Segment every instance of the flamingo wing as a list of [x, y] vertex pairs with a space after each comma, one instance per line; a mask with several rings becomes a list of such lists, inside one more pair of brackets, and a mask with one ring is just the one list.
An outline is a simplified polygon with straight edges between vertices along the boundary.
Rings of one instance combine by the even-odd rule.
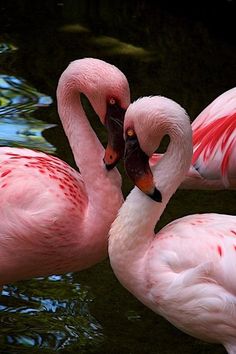
[[193, 134], [193, 142], [194, 148], [192, 164], [196, 171], [204, 178], [211, 180], [218, 179], [227, 189], [231, 184], [231, 187], [236, 187], [236, 161], [236, 144], [236, 88], [229, 90], [221, 95], [202, 111], [200, 115], [196, 118], [192, 124]]
[[[168, 279], [171, 279], [171, 272], [173, 276], [173, 283], [182, 277], [182, 286], [185, 282], [187, 286], [193, 285], [201, 279], [205, 273], [205, 281], [216, 283], [226, 289], [236, 297], [236, 279], [232, 280], [236, 273], [236, 225], [235, 216], [208, 213], [210, 214], [196, 214], [183, 217], [172, 222], [163, 228], [155, 239], [153, 246], [149, 251], [149, 266], [152, 271], [148, 272], [149, 276], [158, 277], [161, 273], [154, 270], [165, 267], [168, 274], [164, 275], [164, 281], [167, 285]], [[154, 254], [158, 254], [158, 257], [153, 257]], [[150, 280], [155, 283], [155, 278]], [[196, 269], [196, 273], [193, 277], [193, 275]], [[160, 281], [157, 285], [160, 286]]]
[[[165, 317], [177, 327], [192, 335], [198, 334], [199, 338], [209, 341], [220, 334], [223, 326], [230, 336], [235, 336], [236, 324], [231, 312], [236, 310], [236, 235], [236, 224], [235, 217], [217, 214], [202, 214], [198, 215], [192, 215], [176, 220], [165, 227], [160, 231], [148, 255], [148, 266], [145, 270], [147, 277], [147, 289], [150, 307]], [[212, 336], [208, 332], [210, 327], [212, 332], [218, 333]], [[227, 230], [224, 229], [227, 217]], [[205, 325], [205, 331], [200, 327]]]
[[0, 275], [1, 283], [4, 283], [46, 274], [61, 273], [77, 269], [85, 263], [81, 256], [83, 249], [79, 252], [81, 243], [83, 239], [83, 224], [88, 202], [86, 191], [81, 175], [67, 164], [56, 157], [24, 148], [18, 148], [0, 147], [0, 184], [1, 196], [0, 217], [1, 221], [0, 238]]

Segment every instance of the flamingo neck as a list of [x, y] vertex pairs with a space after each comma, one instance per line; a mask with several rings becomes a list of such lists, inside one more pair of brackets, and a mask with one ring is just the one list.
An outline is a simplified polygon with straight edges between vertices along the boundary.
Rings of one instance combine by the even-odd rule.
[[[59, 115], [65, 132], [68, 138], [74, 157], [76, 163], [82, 175], [88, 197], [88, 201], [87, 216], [84, 223], [88, 223], [88, 228], [85, 224], [85, 229], [88, 230], [91, 237], [95, 234], [100, 234], [108, 233], [109, 229], [104, 231], [104, 225], [110, 225], [114, 219], [118, 210], [121, 205], [123, 198], [121, 191], [121, 179], [117, 169], [111, 171], [107, 171], [103, 161], [104, 153], [104, 149], [92, 128], [83, 109], [80, 97], [81, 93], [89, 97], [89, 82], [86, 87], [86, 81], [80, 77], [77, 72], [73, 72], [73, 66], [70, 71], [66, 70], [62, 75], [59, 81], [57, 92], [58, 108]], [[104, 202], [106, 202], [106, 206], [104, 209]]]
[[103, 161], [104, 149], [90, 125], [81, 103], [81, 93], [84, 93], [84, 88], [78, 76], [68, 75], [65, 71], [60, 78], [57, 91], [58, 109], [59, 115], [66, 135], [67, 135], [76, 163], [79, 168], [81, 173], [86, 180], [91, 178], [91, 166], [99, 170], [104, 170]]
[[160, 218], [169, 200], [176, 190], [183, 179], [190, 166], [192, 153], [191, 127], [187, 127], [179, 136], [176, 134], [172, 135], [169, 131], [170, 141], [167, 151], [157, 165], [152, 168], [156, 186], [160, 191], [162, 195], [162, 202], [158, 203], [154, 201], [135, 187], [127, 198], [120, 210], [118, 216], [112, 225], [110, 232], [109, 245], [109, 252], [112, 266], [114, 271], [123, 283], [129, 290], [133, 290], [135, 286], [141, 286], [143, 279], [139, 279], [139, 275], [142, 276], [146, 253], [150, 247], [155, 235], [154, 231], [156, 224]]

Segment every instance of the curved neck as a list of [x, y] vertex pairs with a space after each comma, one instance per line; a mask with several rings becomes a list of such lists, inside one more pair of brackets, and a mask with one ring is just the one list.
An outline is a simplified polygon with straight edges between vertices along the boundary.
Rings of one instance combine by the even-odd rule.
[[[61, 75], [57, 89], [58, 111], [65, 133], [67, 136], [77, 165], [82, 175], [89, 201], [88, 205], [86, 221], [90, 226], [88, 229], [91, 231], [91, 225], [98, 231], [98, 225], [111, 224], [115, 217], [117, 211], [123, 200], [121, 189], [121, 179], [117, 168], [107, 172], [103, 161], [104, 153], [104, 149], [92, 128], [83, 109], [80, 96], [82, 93], [89, 97], [89, 83], [78, 75], [78, 69], [73, 69], [73, 65]], [[104, 208], [104, 201], [106, 201], [106, 208]]]
[[180, 128], [181, 129], [175, 127], [175, 130], [167, 130], [167, 134], [168, 134], [170, 138], [170, 142], [167, 150], [160, 161], [152, 167], [156, 188], [161, 192], [162, 196], [162, 203], [153, 202], [149, 213], [151, 215], [153, 215], [152, 222], [149, 219], [149, 226], [154, 229], [156, 223], [159, 219], [171, 197], [176, 191], [179, 186], [185, 177], [186, 174], [190, 167], [193, 150], [192, 149], [192, 134], [190, 125], [186, 124], [187, 125]]
[[[157, 203], [138, 189], [134, 188], [119, 211], [119, 215], [113, 224], [110, 232], [109, 247], [109, 251], [113, 269], [117, 273], [123, 273], [124, 285], [131, 289], [132, 285], [128, 283], [131, 278], [134, 283], [138, 281], [138, 266], [142, 267], [142, 263], [145, 259], [145, 253], [149, 248], [152, 241], [155, 235], [154, 230], [156, 224], [163, 212], [170, 198], [176, 190], [189, 168], [191, 162], [192, 152], [191, 127], [187, 125], [183, 132], [180, 130], [179, 134], [174, 134], [170, 131], [167, 131], [170, 137], [170, 142], [167, 151], [157, 165], [152, 168], [156, 187], [160, 190], [163, 199], [162, 203]], [[129, 265], [129, 270], [126, 264], [128, 259]], [[132, 272], [132, 278], [128, 273]]]
[[[57, 91], [58, 109], [59, 114], [65, 133], [67, 136], [77, 165], [85, 181], [89, 183], [91, 178], [94, 177], [95, 170], [104, 170], [103, 155], [104, 157], [104, 149], [90, 125], [81, 103], [80, 94], [84, 93], [78, 77], [70, 75], [69, 76], [65, 71], [60, 78]], [[91, 169], [93, 172], [91, 175]]]

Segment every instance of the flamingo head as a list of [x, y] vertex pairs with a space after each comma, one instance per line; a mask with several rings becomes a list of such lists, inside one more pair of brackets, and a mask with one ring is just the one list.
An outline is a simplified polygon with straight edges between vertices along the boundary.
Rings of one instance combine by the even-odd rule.
[[[112, 169], [123, 155], [124, 150], [123, 133], [123, 128], [124, 114], [130, 103], [130, 91], [128, 82], [126, 77], [117, 67], [99, 59], [93, 58], [84, 58], [71, 62], [61, 76], [57, 90], [58, 102], [58, 109], [61, 115], [68, 115], [66, 109], [78, 100], [78, 91], [87, 97], [94, 110], [99, 117], [103, 125], [105, 125], [108, 131], [108, 144], [104, 159], [107, 169]], [[69, 100], [71, 97], [72, 103]]]
[[[158, 148], [164, 136], [169, 135], [170, 139], [176, 139], [176, 131], [182, 131], [186, 130], [185, 124], [188, 118], [184, 109], [175, 102], [167, 98], [160, 96], [155, 96], [151, 97], [144, 97], [131, 104], [126, 111], [124, 125], [125, 153], [125, 168], [128, 175], [138, 188], [157, 202], [162, 202], [162, 196], [160, 191], [156, 187], [150, 165], [150, 158]], [[191, 128], [189, 123], [189, 136], [191, 136]], [[191, 160], [191, 155], [189, 158], [189, 165]]]
[[[108, 141], [104, 156], [104, 160], [107, 170], [112, 170], [123, 156], [124, 152], [123, 125], [125, 113], [130, 103], [130, 94], [128, 82], [124, 74], [117, 68], [107, 63], [106, 64], [106, 76], [105, 73], [105, 69], [101, 80], [99, 80], [99, 91], [95, 86], [88, 88], [90, 89], [88, 97], [94, 109], [107, 129], [108, 135]], [[97, 75], [98, 76], [102, 75], [100, 71]], [[107, 79], [103, 80], [105, 76]]]
[[99, 59], [89, 58], [80, 59], [80, 78], [81, 90], [88, 98], [98, 116], [107, 129], [108, 135], [108, 142], [104, 158], [104, 162], [108, 170], [111, 170], [123, 156], [124, 152], [123, 127], [124, 115], [130, 103], [130, 91], [128, 82], [126, 77], [117, 67]]
[[149, 157], [141, 148], [136, 134], [134, 128], [130, 128], [126, 130], [125, 147], [125, 152], [124, 156], [125, 164], [125, 168], [128, 175], [134, 183], [139, 189], [150, 197], [157, 202], [162, 202], [162, 197], [161, 193], [155, 186], [152, 172], [150, 168], [149, 161]]

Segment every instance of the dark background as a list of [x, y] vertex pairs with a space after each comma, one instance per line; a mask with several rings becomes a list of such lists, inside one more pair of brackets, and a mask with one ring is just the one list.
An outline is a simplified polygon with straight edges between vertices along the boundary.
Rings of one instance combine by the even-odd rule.
[[[89, 1], [9, 1], [0, 1], [0, 42], [12, 43], [19, 49], [13, 53], [5, 53], [0, 56], [0, 66], [1, 74], [21, 76], [26, 79], [41, 92], [53, 97], [54, 105], [37, 113], [38, 118], [59, 125], [45, 132], [46, 138], [56, 146], [58, 156], [75, 167], [72, 154], [61, 126], [56, 107], [55, 94], [57, 82], [61, 73], [71, 60], [90, 56], [103, 59], [119, 67], [125, 74], [129, 81], [133, 100], [140, 96], [160, 94], [170, 97], [180, 103], [188, 112], [192, 120], [214, 99], [223, 92], [235, 86], [236, 78], [236, 49], [235, 34], [236, 4], [235, 0], [175, 1]], [[55, 348], [64, 353], [140, 354], [169, 353], [216, 353], [221, 354], [225, 352], [222, 346], [206, 344], [184, 334], [142, 305], [119, 284], [110, 269], [109, 262], [106, 261], [88, 270], [71, 276], [76, 290], [65, 282], [51, 288], [47, 280], [33, 281], [18, 283], [12, 295], [2, 299], [6, 307], [5, 313], [1, 312], [0, 353], [51, 353]], [[188, 191], [178, 191], [170, 202], [160, 222], [159, 227], [183, 215], [201, 212], [215, 212], [235, 214], [235, 192], [223, 191], [218, 192]], [[63, 298], [65, 290], [69, 306], [72, 300], [76, 302], [80, 309], [79, 314], [73, 311], [60, 322], [61, 314], [53, 314], [48, 310], [35, 316], [23, 314], [20, 300], [24, 294], [26, 308], [30, 309], [37, 302], [35, 297], [43, 296], [56, 303], [58, 298]], [[56, 329], [59, 323], [66, 323], [66, 317], [71, 326], [75, 320], [77, 337], [70, 332], [68, 345], [62, 346], [58, 334], [53, 335], [49, 341], [46, 340], [49, 332]], [[102, 142], [106, 143], [106, 134], [87, 103], [87, 109], [92, 123]], [[126, 196], [132, 185], [124, 175], [123, 189]], [[87, 330], [98, 324], [95, 336]], [[29, 345], [25, 338], [34, 338], [34, 345]], [[19, 341], [17, 335], [24, 339]], [[8, 287], [8, 293], [12, 294]]]

